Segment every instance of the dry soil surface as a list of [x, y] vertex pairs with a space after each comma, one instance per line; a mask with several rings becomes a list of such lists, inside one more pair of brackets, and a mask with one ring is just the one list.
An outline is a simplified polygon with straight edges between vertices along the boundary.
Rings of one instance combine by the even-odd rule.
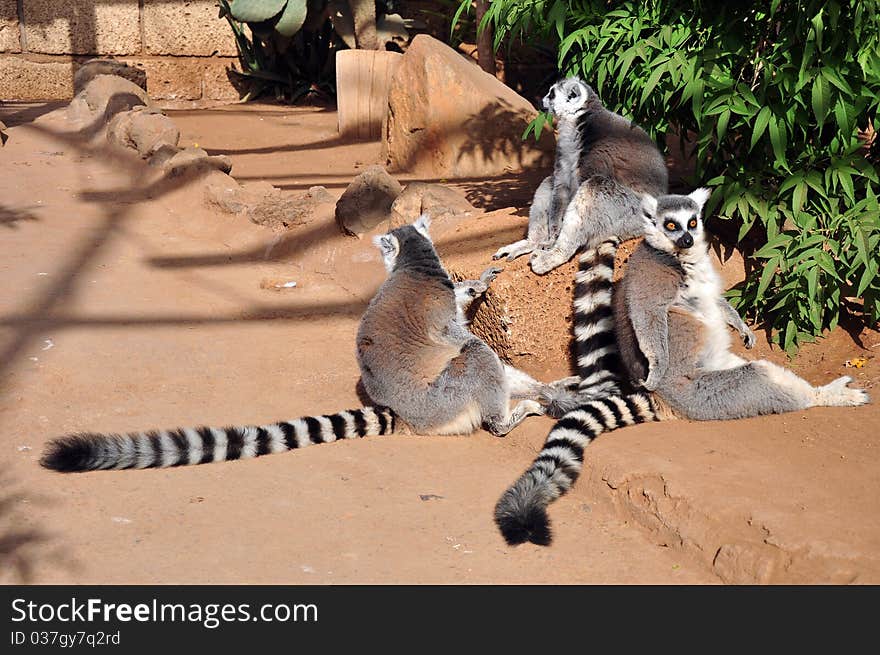
[[[491, 520], [493, 503], [534, 457], [553, 422], [535, 417], [502, 440], [481, 432], [468, 437], [389, 436], [332, 444], [260, 459], [174, 469], [61, 475], [40, 469], [37, 459], [47, 439], [73, 430], [123, 431], [186, 425], [259, 423], [358, 406], [354, 337], [361, 311], [383, 278], [384, 270], [370, 242], [339, 236], [328, 204], [310, 224], [281, 234], [207, 207], [196, 179], [149, 185], [138, 163], [75, 137], [57, 112], [31, 121], [41, 108], [0, 107], [12, 137], [0, 153], [0, 271], [0, 581], [38, 583], [569, 583], [880, 582], [880, 490], [877, 404], [857, 409], [825, 409], [737, 422], [652, 424], [615, 432], [591, 445], [584, 474], [574, 491], [551, 507], [556, 539], [552, 547], [506, 547]], [[337, 198], [354, 173], [377, 160], [379, 145], [340, 142], [335, 135], [335, 113], [323, 109], [239, 106], [172, 113], [182, 132], [182, 143], [230, 155], [237, 180], [267, 180], [293, 193], [321, 183]], [[530, 181], [461, 182], [473, 201], [495, 211], [480, 218], [483, 236], [471, 248], [474, 260], [484, 260], [522, 226]], [[878, 353], [878, 332], [837, 333], [805, 351], [793, 367], [814, 382], [853, 372], [863, 387], [876, 385], [880, 361], [871, 358], [864, 369], [844, 369], [845, 360]], [[297, 287], [279, 292], [264, 288], [266, 280], [296, 280]], [[460, 247], [451, 233], [438, 239], [441, 255]], [[785, 360], [764, 342], [758, 353]], [[531, 369], [543, 378], [568, 371]]]

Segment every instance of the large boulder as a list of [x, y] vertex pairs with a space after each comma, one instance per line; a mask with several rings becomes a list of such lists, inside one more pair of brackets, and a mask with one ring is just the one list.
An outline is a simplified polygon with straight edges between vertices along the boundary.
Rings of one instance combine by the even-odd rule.
[[537, 115], [536, 109], [526, 100], [453, 49], [432, 37], [422, 34], [414, 38], [394, 76], [389, 93], [389, 110], [383, 126], [382, 156], [389, 170], [415, 173], [422, 177], [444, 178], [485, 177], [551, 164], [555, 145], [552, 131], [545, 130], [540, 141], [521, 139], [525, 128]]
[[335, 216], [338, 225], [345, 234], [358, 236], [371, 230], [389, 217], [392, 205], [402, 191], [400, 183], [381, 166], [375, 165], [369, 167], [353, 179], [336, 204]]

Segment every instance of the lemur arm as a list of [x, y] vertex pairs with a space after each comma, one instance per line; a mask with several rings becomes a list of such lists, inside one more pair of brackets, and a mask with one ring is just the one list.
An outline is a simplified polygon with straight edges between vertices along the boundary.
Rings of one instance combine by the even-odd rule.
[[552, 190], [550, 204], [547, 212], [546, 221], [546, 231], [543, 242], [538, 245], [543, 248], [549, 248], [556, 240], [561, 228], [566, 210], [574, 194], [575, 189], [572, 189], [568, 180], [558, 180], [554, 179], [555, 186]]
[[726, 298], [720, 297], [718, 302], [727, 323], [731, 327], [737, 331], [740, 335], [746, 348], [750, 349], [755, 345], [756, 339], [755, 335], [742, 319], [738, 312], [732, 307]]
[[647, 378], [642, 382], [642, 386], [649, 391], [655, 390], [665, 375], [669, 365], [668, 338], [668, 317], [669, 303], [660, 299], [649, 304], [647, 299], [642, 299], [644, 303], [639, 312], [630, 312], [630, 319], [638, 346], [648, 363], [648, 371]]
[[510, 261], [541, 247], [549, 238], [548, 226], [552, 220], [550, 212], [552, 203], [553, 187], [553, 176], [548, 176], [540, 184], [533, 197], [529, 215], [529, 219], [526, 238], [508, 245], [500, 247], [492, 257], [496, 260], [504, 257]]

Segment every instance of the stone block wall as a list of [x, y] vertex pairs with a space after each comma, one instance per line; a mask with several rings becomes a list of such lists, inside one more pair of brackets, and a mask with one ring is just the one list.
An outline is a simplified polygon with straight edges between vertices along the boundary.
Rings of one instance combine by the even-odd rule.
[[73, 97], [73, 74], [83, 62], [96, 56], [114, 58], [146, 70], [149, 95], [162, 106], [197, 106], [238, 99], [239, 95], [227, 76], [227, 68], [238, 68], [234, 36], [225, 19], [221, 19], [215, 0], [0, 0], [0, 100], [58, 100]]

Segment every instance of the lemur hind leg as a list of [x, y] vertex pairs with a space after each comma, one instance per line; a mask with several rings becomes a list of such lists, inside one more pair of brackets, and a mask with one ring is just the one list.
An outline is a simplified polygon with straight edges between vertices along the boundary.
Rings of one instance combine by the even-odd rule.
[[531, 399], [538, 400], [558, 390], [576, 388], [580, 381], [580, 377], [575, 376], [566, 377], [549, 383], [544, 383], [536, 380], [526, 373], [508, 364], [504, 364], [505, 375], [507, 380], [509, 393], [512, 399]]
[[851, 378], [844, 377], [822, 387], [814, 387], [791, 371], [764, 360], [758, 360], [738, 367], [699, 374], [691, 380], [684, 379], [662, 384], [656, 393], [678, 413], [693, 420], [712, 420], [744, 418], [767, 414], [791, 412], [822, 405], [855, 406], [868, 402], [868, 396], [863, 390], [846, 387]]
[[523, 420], [529, 416], [544, 414], [544, 408], [536, 401], [527, 399], [519, 402], [507, 416], [503, 419], [499, 417], [491, 417], [485, 420], [485, 424], [490, 433], [496, 436], [504, 436], [520, 424]]
[[565, 263], [582, 247], [594, 247], [602, 240], [613, 237], [623, 240], [642, 235], [644, 230], [640, 209], [640, 199], [634, 191], [605, 176], [595, 175], [583, 182], [565, 211], [559, 234], [551, 247], [533, 252], [530, 261], [531, 269], [538, 274], [544, 274]]
[[510, 261], [536, 250], [546, 243], [551, 242], [555, 235], [550, 233], [551, 224], [555, 224], [559, 221], [553, 221], [551, 214], [552, 197], [553, 193], [552, 184], [552, 175], [544, 179], [535, 192], [530, 210], [527, 238], [499, 248], [493, 256], [495, 260], [505, 258]]
[[[431, 433], [440, 434], [465, 434], [482, 425], [497, 436], [504, 435], [530, 415], [543, 414], [543, 408], [536, 400], [528, 399], [520, 402], [510, 411], [510, 378], [520, 393], [526, 389], [530, 391], [541, 385], [526, 374], [504, 365], [487, 344], [478, 338], [473, 338], [462, 346], [459, 355], [452, 359], [429, 391], [428, 404], [438, 416], [456, 415], [452, 421], [444, 420], [442, 426], [432, 425]], [[455, 407], [450, 413], [449, 406]]]

